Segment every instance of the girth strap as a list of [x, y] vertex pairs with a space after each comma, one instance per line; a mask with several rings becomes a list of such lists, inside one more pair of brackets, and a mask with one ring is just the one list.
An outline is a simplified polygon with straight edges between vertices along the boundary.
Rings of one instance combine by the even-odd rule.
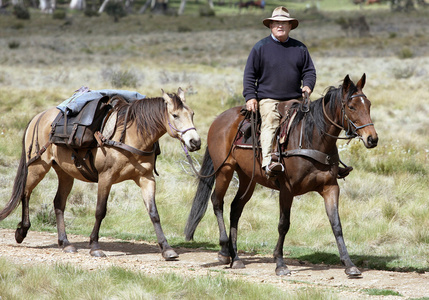
[[282, 156], [286, 157], [297, 156], [302, 156], [311, 158], [319, 162], [320, 163], [327, 165], [333, 165], [338, 163], [339, 161], [339, 157], [338, 153], [337, 153], [333, 155], [329, 155], [317, 150], [311, 149], [293, 149], [295, 150], [290, 150], [282, 153]]
[[94, 135], [96, 139], [100, 146], [102, 145], [106, 145], [122, 149], [137, 155], [145, 156], [149, 156], [155, 153], [158, 149], [158, 143], [154, 143], [153, 149], [150, 151], [143, 151], [133, 147], [120, 142], [115, 141], [105, 138], [98, 130]]

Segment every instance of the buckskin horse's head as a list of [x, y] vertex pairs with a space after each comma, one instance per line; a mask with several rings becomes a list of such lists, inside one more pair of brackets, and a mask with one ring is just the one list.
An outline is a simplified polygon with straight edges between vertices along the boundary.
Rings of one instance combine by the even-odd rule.
[[365, 84], [366, 76], [364, 73], [356, 85], [351, 81], [348, 75], [344, 79], [342, 87], [343, 105], [343, 126], [347, 136], [352, 137], [357, 137], [363, 141], [364, 145], [368, 148], [373, 148], [377, 146], [378, 140], [378, 136], [370, 115], [370, 109], [371, 103], [362, 90]]
[[196, 130], [193, 120], [194, 113], [192, 109], [186, 104], [184, 91], [179, 87], [177, 94], [167, 94], [162, 90], [163, 94], [163, 98], [167, 105], [167, 116], [168, 128], [167, 130], [170, 135], [177, 138], [191, 151], [196, 151], [200, 149], [201, 145], [201, 140]]

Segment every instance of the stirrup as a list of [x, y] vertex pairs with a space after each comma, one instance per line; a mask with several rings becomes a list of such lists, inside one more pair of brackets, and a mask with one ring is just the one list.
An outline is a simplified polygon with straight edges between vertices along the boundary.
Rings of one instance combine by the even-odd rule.
[[268, 178], [269, 177], [276, 176], [276, 173], [281, 173], [285, 171], [283, 164], [282, 164], [278, 162], [271, 162], [270, 164], [265, 167], [265, 171]]

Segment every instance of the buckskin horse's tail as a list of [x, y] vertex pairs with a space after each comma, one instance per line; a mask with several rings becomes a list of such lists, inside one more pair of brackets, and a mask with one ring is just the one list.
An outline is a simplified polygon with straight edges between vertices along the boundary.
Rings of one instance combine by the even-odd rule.
[[193, 200], [191, 211], [189, 215], [185, 229], [185, 235], [187, 241], [192, 240], [195, 230], [205, 213], [208, 205], [208, 201], [215, 181], [213, 161], [209, 153], [208, 148], [207, 148], [204, 156], [202, 165], [200, 171], [200, 176], [206, 176], [212, 174], [212, 176], [206, 177], [200, 177], [197, 190]]
[[9, 201], [6, 205], [4, 209], [0, 213], [0, 221], [6, 218], [9, 214], [13, 212], [15, 208], [19, 205], [21, 200], [24, 195], [25, 188], [26, 184], [28, 171], [28, 167], [26, 161], [25, 137], [25, 134], [28, 128], [28, 124], [22, 140], [22, 152], [20, 161], [17, 173], [15, 178], [11, 197]]

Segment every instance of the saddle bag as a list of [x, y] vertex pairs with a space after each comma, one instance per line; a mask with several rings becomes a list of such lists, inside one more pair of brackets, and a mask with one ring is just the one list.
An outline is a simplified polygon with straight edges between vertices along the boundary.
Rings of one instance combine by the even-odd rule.
[[50, 140], [53, 144], [66, 145], [74, 149], [83, 148], [94, 148], [97, 144], [94, 135], [95, 132], [100, 130], [103, 120], [107, 113], [112, 107], [108, 102], [110, 98], [107, 95], [99, 99], [91, 101], [86, 104], [78, 114], [71, 116], [64, 112], [60, 111], [53, 123], [51, 124], [52, 130], [51, 128]]

